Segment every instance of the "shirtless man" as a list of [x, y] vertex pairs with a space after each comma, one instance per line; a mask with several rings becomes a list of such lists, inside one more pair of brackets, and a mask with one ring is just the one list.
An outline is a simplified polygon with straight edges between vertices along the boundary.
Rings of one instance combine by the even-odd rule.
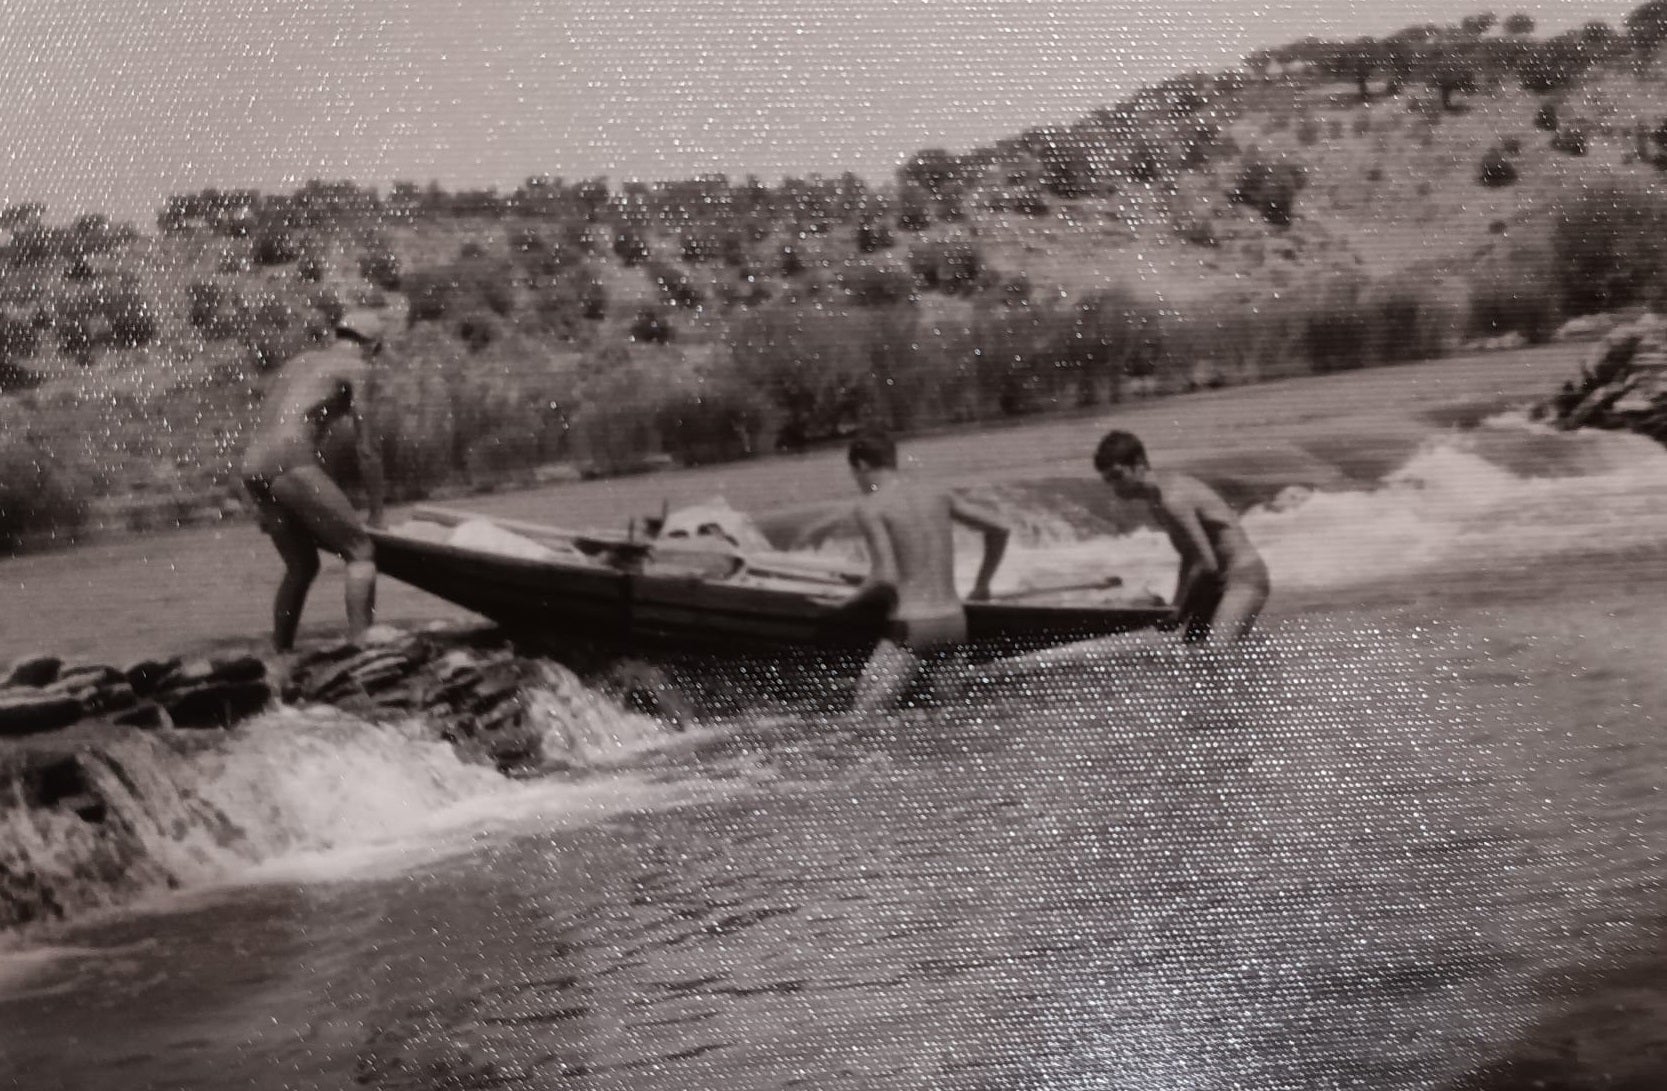
[[1215, 491], [1192, 476], [1174, 471], [1152, 470], [1140, 439], [1127, 432], [1112, 431], [1103, 438], [1094, 455], [1094, 467], [1121, 499], [1145, 501], [1181, 556], [1179, 578], [1173, 600], [1186, 642], [1233, 643], [1246, 637], [1270, 595], [1269, 571], [1244, 532], [1235, 513]]
[[954, 583], [952, 525], [957, 522], [983, 532], [984, 556], [969, 597], [976, 601], [989, 598], [990, 582], [1005, 552], [1010, 532], [995, 515], [946, 492], [907, 481], [898, 473], [895, 443], [885, 435], [867, 434], [851, 443], [848, 456], [853, 475], [864, 494], [854, 511], [871, 559], [870, 574], [851, 600], [853, 606], [880, 598], [889, 602], [887, 629], [865, 668], [854, 703], [859, 712], [892, 706], [920, 672], [922, 655], [950, 650], [966, 641], [966, 615]]
[[279, 652], [291, 651], [308, 591], [320, 567], [318, 548], [328, 549], [347, 560], [346, 603], [350, 636], [357, 637], [372, 624], [376, 573], [373, 547], [365, 526], [338, 485], [325, 473], [321, 451], [330, 428], [337, 420], [348, 419], [354, 427], [372, 527], [380, 525], [383, 513], [383, 477], [377, 439], [364, 414], [374, 396], [372, 359], [381, 351], [382, 322], [373, 312], [351, 312], [336, 325], [336, 344], [300, 355], [285, 364], [265, 398], [260, 419], [241, 466], [244, 485], [255, 505], [261, 527], [271, 538], [286, 567], [274, 603], [274, 645]]

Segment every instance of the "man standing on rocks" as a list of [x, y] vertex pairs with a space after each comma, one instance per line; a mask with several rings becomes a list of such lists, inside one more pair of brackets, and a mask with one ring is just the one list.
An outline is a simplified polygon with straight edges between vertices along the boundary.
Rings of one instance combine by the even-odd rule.
[[355, 431], [360, 470], [367, 494], [370, 526], [381, 526], [383, 514], [383, 478], [378, 439], [366, 416], [374, 400], [375, 359], [382, 350], [383, 321], [375, 312], [350, 311], [336, 324], [334, 345], [301, 354], [285, 364], [264, 401], [260, 419], [242, 462], [242, 477], [263, 528], [282, 558], [286, 569], [274, 602], [274, 645], [279, 652], [291, 651], [308, 591], [318, 572], [320, 547], [336, 553], [347, 562], [346, 601], [350, 639], [360, 636], [373, 622], [376, 571], [373, 546], [366, 527], [339, 486], [326, 474], [322, 452], [330, 429], [338, 420], [350, 420]]

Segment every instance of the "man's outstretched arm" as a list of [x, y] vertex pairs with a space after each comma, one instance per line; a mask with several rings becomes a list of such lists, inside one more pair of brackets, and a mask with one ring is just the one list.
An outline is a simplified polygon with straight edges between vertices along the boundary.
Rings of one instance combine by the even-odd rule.
[[990, 509], [952, 496], [950, 510], [952, 519], [981, 532], [984, 540], [984, 554], [969, 599], [977, 602], [990, 598], [990, 582], [1004, 557], [1011, 534], [1010, 528]]

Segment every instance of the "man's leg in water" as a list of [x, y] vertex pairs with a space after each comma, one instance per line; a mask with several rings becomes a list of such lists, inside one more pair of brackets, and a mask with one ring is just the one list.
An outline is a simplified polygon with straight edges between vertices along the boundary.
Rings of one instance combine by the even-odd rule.
[[908, 648], [888, 638], [882, 638], [867, 663], [859, 680], [853, 702], [853, 711], [870, 712], [888, 709], [895, 706], [913, 682], [920, 668], [920, 661]]
[[343, 557], [347, 564], [345, 596], [350, 637], [356, 638], [373, 624], [376, 574], [373, 544], [361, 520], [344, 493], [319, 467], [308, 466], [285, 472], [272, 485], [273, 494], [295, 518], [299, 520], [317, 543]]
[[268, 516], [267, 531], [284, 563], [285, 572], [275, 596], [273, 618], [274, 646], [279, 653], [287, 653], [292, 650], [308, 591], [320, 568], [318, 552], [312, 541], [296, 520], [284, 513]]
[[1243, 581], [1229, 580], [1210, 621], [1208, 642], [1212, 644], [1235, 644], [1243, 640], [1253, 627], [1268, 599], [1270, 590], [1265, 581], [1247, 580]]

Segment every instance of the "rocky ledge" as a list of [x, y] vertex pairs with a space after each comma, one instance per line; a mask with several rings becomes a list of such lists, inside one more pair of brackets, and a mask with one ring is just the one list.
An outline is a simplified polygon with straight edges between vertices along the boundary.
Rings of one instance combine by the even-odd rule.
[[1565, 382], [1558, 393], [1534, 408], [1533, 416], [1563, 429], [1590, 428], [1631, 431], [1667, 444], [1667, 319], [1648, 314], [1606, 336], [1576, 378]]
[[[530, 686], [551, 686], [551, 665], [521, 656], [493, 630], [438, 627], [410, 632], [380, 626], [358, 641], [337, 640], [304, 649], [282, 666], [247, 652], [195, 658], [148, 659], [122, 666], [66, 662], [51, 654], [26, 657], [0, 673], [0, 740], [39, 736], [76, 726], [99, 725], [113, 730], [228, 729], [280, 700], [292, 706], [326, 704], [368, 719], [420, 715], [467, 759], [490, 763], [505, 771], [547, 766], [539, 729], [528, 723], [526, 692]], [[658, 713], [675, 727], [683, 717], [673, 695], [658, 676], [640, 665], [616, 664], [600, 682], [602, 690], [635, 710]]]

